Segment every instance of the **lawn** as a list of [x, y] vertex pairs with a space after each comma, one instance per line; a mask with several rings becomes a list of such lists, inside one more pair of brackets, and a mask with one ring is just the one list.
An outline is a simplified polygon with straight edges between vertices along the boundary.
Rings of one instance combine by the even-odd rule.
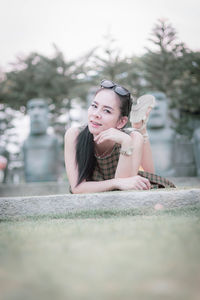
[[166, 210], [133, 210], [118, 212], [88, 212], [51, 217], [23, 218], [13, 221], [1, 221], [0, 229], [0, 299], [6, 300], [59, 299], [104, 300], [111, 299], [115, 300], [122, 299], [151, 300], [164, 299], [196, 300], [200, 299], [200, 206]]

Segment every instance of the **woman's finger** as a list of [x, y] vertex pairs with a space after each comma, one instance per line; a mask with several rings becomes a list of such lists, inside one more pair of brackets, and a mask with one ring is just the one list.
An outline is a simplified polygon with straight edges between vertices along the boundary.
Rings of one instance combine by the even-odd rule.
[[143, 182], [142, 181], [138, 182], [139, 187], [143, 190], [146, 190], [147, 189], [147, 185]]
[[105, 141], [110, 139], [108, 135], [106, 134], [102, 134], [96, 141], [97, 144], [99, 144]]
[[147, 178], [140, 176], [139, 176], [142, 181], [142, 183], [143, 181], [149, 190], [151, 186], [150, 182]]
[[146, 190], [150, 189], [150, 183], [148, 179], [141, 176], [138, 176], [137, 179], [136, 183], [136, 187], [139, 189]]
[[147, 178], [143, 178], [145, 179], [145, 183], [149, 190], [151, 187], [151, 186], [150, 182]]

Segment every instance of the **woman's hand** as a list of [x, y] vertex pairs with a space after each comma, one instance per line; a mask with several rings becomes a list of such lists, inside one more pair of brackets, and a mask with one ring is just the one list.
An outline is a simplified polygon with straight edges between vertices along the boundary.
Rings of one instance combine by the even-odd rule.
[[94, 139], [94, 141], [98, 144], [100, 144], [106, 141], [112, 141], [119, 144], [127, 144], [131, 143], [132, 140], [130, 136], [127, 134], [123, 132], [118, 129], [113, 128], [109, 128], [109, 129], [103, 131], [97, 135]]
[[116, 179], [117, 188], [120, 190], [149, 190], [151, 186], [150, 183], [150, 181], [146, 178], [142, 177], [138, 175], [135, 176], [126, 178], [116, 178], [115, 181]]

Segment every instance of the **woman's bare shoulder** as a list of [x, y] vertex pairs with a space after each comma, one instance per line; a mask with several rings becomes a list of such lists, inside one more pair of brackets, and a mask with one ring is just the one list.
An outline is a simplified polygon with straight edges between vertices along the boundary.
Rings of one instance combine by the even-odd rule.
[[76, 138], [80, 132], [80, 128], [78, 127], [72, 127], [68, 129], [67, 130], [65, 134], [65, 140], [72, 140], [76, 139]]

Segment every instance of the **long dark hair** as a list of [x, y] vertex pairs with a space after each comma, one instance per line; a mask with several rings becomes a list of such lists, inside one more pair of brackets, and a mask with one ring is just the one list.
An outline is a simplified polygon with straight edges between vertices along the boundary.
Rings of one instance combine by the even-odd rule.
[[88, 128], [88, 126], [86, 126], [79, 134], [77, 138], [76, 149], [76, 160], [78, 168], [78, 180], [77, 185], [81, 183], [84, 179], [89, 180], [91, 179], [96, 163], [96, 158], [94, 154], [94, 143], [93, 136], [90, 132]]
[[[88, 126], [86, 126], [79, 134], [77, 138], [76, 149], [76, 161], [78, 168], [78, 178], [77, 185], [81, 183], [84, 180], [89, 181], [87, 180], [91, 180], [95, 166], [96, 166], [96, 158], [94, 152], [94, 143], [93, 136], [90, 132], [88, 128]], [[119, 96], [121, 95], [117, 94], [120, 100], [120, 112], [121, 112], [120, 116], [129, 116], [131, 110], [132, 102], [131, 97], [123, 96]], [[99, 94], [98, 93], [104, 89], [105, 88], [101, 88], [99, 89], [98, 89], [95, 95]]]

